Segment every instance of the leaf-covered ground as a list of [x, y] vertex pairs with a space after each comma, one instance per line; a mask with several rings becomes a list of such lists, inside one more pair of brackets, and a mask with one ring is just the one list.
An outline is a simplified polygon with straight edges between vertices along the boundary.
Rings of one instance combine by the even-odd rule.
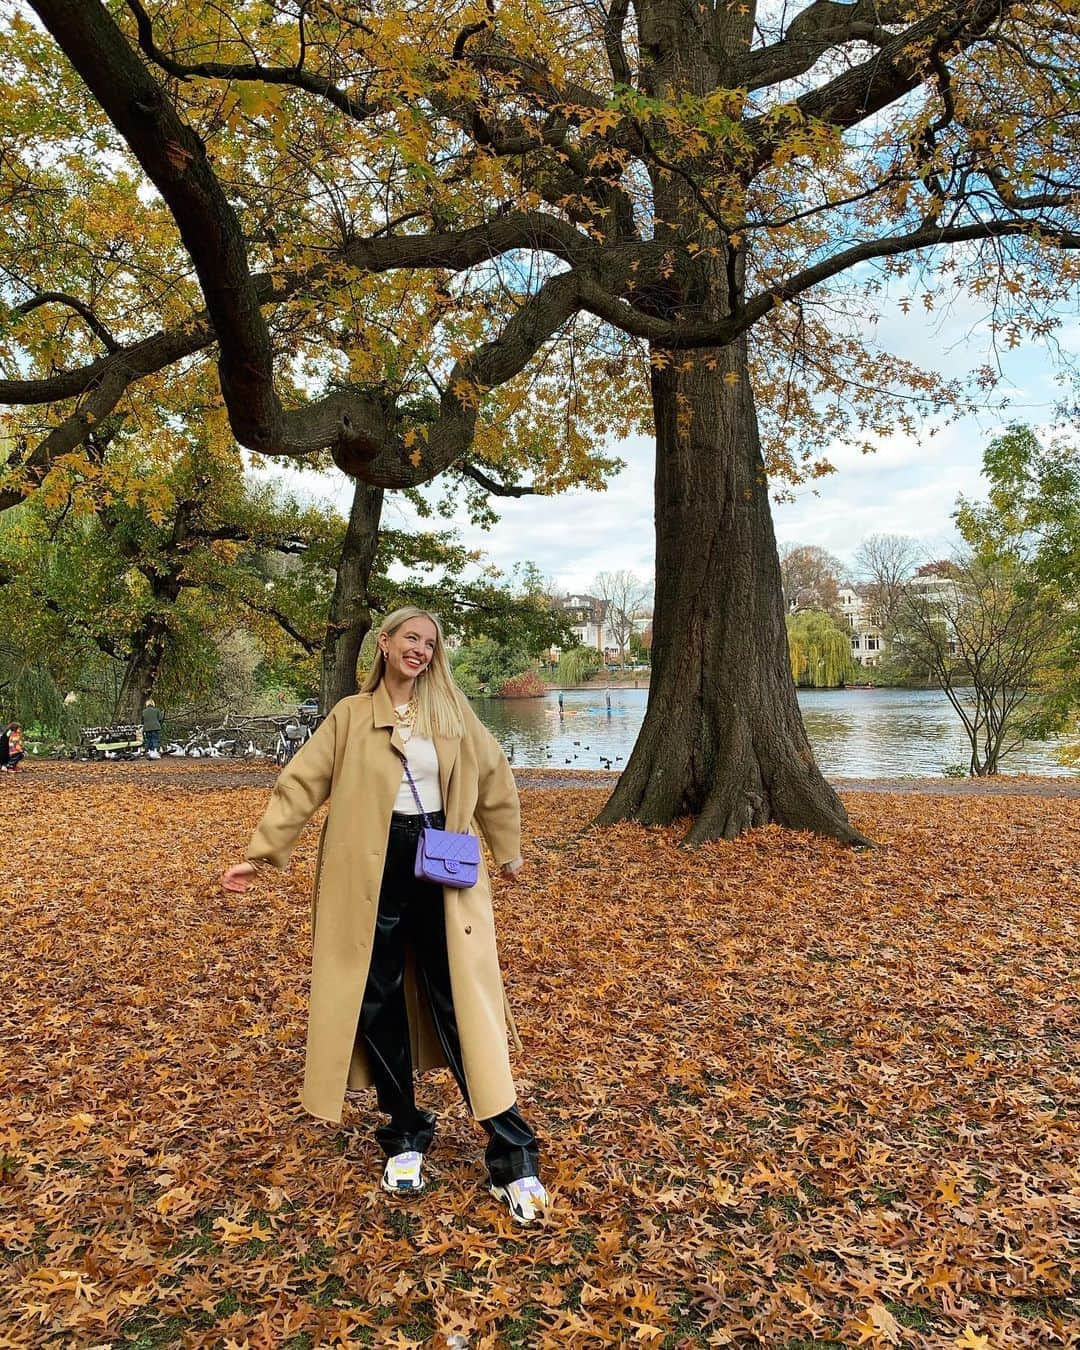
[[291, 872], [238, 898], [218, 891], [218, 873], [241, 849], [267, 795], [262, 783], [224, 788], [161, 765], [40, 767], [0, 781], [4, 846], [0, 1010], [0, 1345], [312, 1347], [337, 1344], [494, 1346], [1043, 1347], [1080, 1344], [1077, 1071], [1080, 801], [1031, 797], [846, 796], [856, 823], [882, 845], [868, 854], [774, 829], [686, 853], [675, 829], [577, 833], [601, 799], [579, 787], [524, 793], [529, 880], [497, 897], [508, 988], [526, 1048], [515, 1060], [522, 1101], [542, 1135], [555, 1210], [542, 1227], [517, 1230], [482, 1188], [481, 1138], [443, 1073], [426, 1078], [422, 1098], [442, 1113], [427, 1193], [403, 1202], [381, 1193], [368, 1096], [350, 1099], [343, 1128], [313, 1122], [298, 1107], [309, 952], [308, 897], [316, 830], [306, 833]]

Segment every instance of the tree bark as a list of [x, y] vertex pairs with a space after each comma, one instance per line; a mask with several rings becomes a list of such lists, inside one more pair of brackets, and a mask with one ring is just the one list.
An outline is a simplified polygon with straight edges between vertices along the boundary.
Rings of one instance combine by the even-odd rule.
[[356, 670], [362, 643], [371, 626], [369, 584], [378, 544], [383, 491], [357, 480], [347, 528], [338, 566], [334, 591], [330, 606], [323, 647], [320, 700], [321, 711], [325, 713], [339, 700], [357, 692]]
[[854, 845], [870, 842], [850, 824], [843, 806], [817, 768], [803, 726], [789, 665], [779, 566], [744, 339], [730, 346], [674, 361], [652, 374], [652, 394], [656, 424], [656, 580], [651, 679], [646, 716], [635, 748], [612, 797], [598, 817], [601, 824], [627, 818], [662, 825], [684, 816], [696, 817], [686, 842], [735, 837], [747, 828], [773, 823], [828, 835]]
[[167, 624], [157, 615], [148, 615], [132, 639], [131, 651], [126, 663], [114, 710], [114, 720], [120, 723], [139, 723], [144, 704], [152, 694], [164, 656], [168, 635]]

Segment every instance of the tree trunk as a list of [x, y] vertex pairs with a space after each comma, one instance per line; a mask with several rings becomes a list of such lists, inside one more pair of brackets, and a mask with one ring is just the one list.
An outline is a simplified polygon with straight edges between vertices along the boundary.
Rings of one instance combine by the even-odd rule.
[[736, 836], [749, 827], [775, 823], [825, 834], [856, 845], [869, 843], [849, 822], [845, 809], [816, 766], [802, 723], [789, 663], [779, 567], [745, 346], [742, 340], [728, 348], [672, 358], [651, 377], [656, 429], [656, 580], [651, 679], [646, 717], [633, 752], [613, 795], [598, 818], [603, 824], [626, 818], [663, 825], [683, 816], [696, 817], [687, 837], [689, 844]]
[[371, 626], [369, 583], [378, 544], [383, 490], [372, 487], [357, 480], [346, 533], [338, 566], [335, 587], [330, 607], [323, 647], [320, 700], [321, 710], [324, 714], [341, 699], [357, 692], [356, 670], [362, 644]]
[[114, 709], [114, 720], [119, 723], [139, 723], [143, 707], [152, 694], [164, 656], [168, 633], [167, 624], [157, 615], [150, 615], [143, 622], [134, 637]]

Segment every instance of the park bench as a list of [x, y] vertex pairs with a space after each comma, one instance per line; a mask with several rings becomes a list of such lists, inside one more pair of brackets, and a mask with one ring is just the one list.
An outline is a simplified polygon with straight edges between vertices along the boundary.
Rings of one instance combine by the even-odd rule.
[[103, 726], [85, 726], [80, 729], [78, 753], [83, 754], [90, 759], [116, 757], [122, 755], [128, 755], [141, 748], [143, 741], [143, 734], [141, 726], [137, 724], [114, 724]]

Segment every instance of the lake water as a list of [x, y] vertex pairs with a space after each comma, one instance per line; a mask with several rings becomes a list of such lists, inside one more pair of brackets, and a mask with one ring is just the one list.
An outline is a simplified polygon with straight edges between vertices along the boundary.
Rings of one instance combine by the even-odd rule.
[[[851, 689], [831, 691], [799, 691], [799, 701], [806, 729], [820, 767], [826, 775], [840, 777], [940, 776], [943, 766], [968, 762], [969, 750], [962, 723], [940, 690]], [[556, 692], [537, 699], [475, 700], [473, 706], [517, 766], [584, 769], [623, 768], [631, 751], [645, 713], [647, 690], [612, 689], [608, 710], [603, 688], [565, 691], [561, 716]], [[1032, 743], [1003, 760], [1004, 771], [1056, 776], [1069, 772], [1055, 759], [1055, 743]]]

